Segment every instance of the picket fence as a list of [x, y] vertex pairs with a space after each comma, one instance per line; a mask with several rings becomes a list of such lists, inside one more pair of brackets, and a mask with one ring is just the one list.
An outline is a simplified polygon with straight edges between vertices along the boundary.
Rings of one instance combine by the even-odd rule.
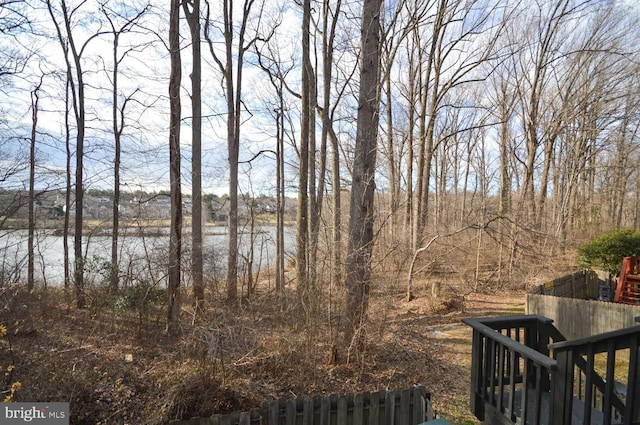
[[424, 386], [419, 385], [412, 388], [392, 391], [381, 391], [339, 395], [335, 394], [325, 397], [286, 399], [264, 403], [261, 408], [256, 408], [246, 412], [236, 412], [229, 414], [179, 421], [172, 421], [170, 425], [417, 425], [434, 418], [429, 395]]

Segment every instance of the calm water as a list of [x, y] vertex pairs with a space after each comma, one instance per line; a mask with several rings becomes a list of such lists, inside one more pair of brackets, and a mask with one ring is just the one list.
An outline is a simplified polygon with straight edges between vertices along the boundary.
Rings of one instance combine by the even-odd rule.
[[[162, 280], [166, 271], [168, 244], [168, 229], [153, 229], [153, 236], [133, 236], [136, 232], [125, 232], [119, 239], [120, 274], [131, 279], [147, 279]], [[55, 235], [52, 231], [40, 230], [37, 235], [35, 244], [36, 262], [35, 267], [36, 281], [50, 285], [61, 285], [64, 281], [63, 237]], [[0, 279], [11, 282], [27, 280], [27, 230], [16, 231], [0, 231]], [[86, 271], [87, 281], [96, 284], [105, 281], [106, 272], [111, 256], [111, 236], [85, 236], [83, 238], [85, 257], [87, 262]], [[227, 236], [225, 227], [217, 227], [212, 230], [208, 229], [203, 237], [204, 249], [205, 274], [210, 277], [219, 278], [224, 275], [226, 267]], [[275, 227], [268, 226], [259, 228], [254, 236], [254, 255], [253, 270], [275, 267]], [[249, 257], [250, 234], [240, 234], [239, 273], [244, 271]], [[295, 248], [295, 228], [285, 228], [285, 249], [292, 252]], [[190, 250], [190, 234], [183, 234], [184, 270], [188, 270]], [[73, 236], [68, 239], [70, 260], [73, 265]]]

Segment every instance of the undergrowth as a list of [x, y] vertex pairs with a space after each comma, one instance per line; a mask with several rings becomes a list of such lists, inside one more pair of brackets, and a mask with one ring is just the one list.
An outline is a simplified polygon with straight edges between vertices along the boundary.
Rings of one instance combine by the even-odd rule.
[[[317, 305], [301, 307], [294, 302], [295, 289], [288, 289], [284, 302], [280, 302], [274, 292], [264, 289], [243, 305], [230, 307], [214, 300], [197, 312], [188, 305], [183, 305], [182, 332], [177, 338], [165, 334], [165, 304], [156, 290], [129, 290], [112, 297], [106, 288], [89, 288], [88, 295], [92, 302], [86, 310], [76, 310], [72, 293], [61, 288], [39, 289], [33, 292], [16, 285], [4, 291], [0, 313], [0, 322], [6, 329], [0, 359], [5, 379], [0, 382], [3, 396], [15, 401], [70, 402], [71, 424], [162, 424], [174, 419], [186, 419], [259, 407], [263, 402], [294, 397], [403, 388], [422, 383], [433, 390], [432, 399], [437, 400], [440, 383], [446, 381], [446, 375], [459, 368], [463, 377], [469, 371], [456, 365], [455, 359], [440, 358], [430, 340], [430, 328], [439, 323], [459, 323], [465, 301], [430, 300], [430, 283], [418, 281], [416, 286], [417, 299], [410, 303], [404, 300], [404, 291], [391, 289], [382, 280], [372, 289], [369, 319], [363, 330], [364, 344], [355, 355], [340, 333], [342, 305], [329, 303], [323, 291], [317, 294]], [[468, 383], [461, 382], [452, 393], [466, 400]], [[455, 410], [465, 409], [456, 403]]]

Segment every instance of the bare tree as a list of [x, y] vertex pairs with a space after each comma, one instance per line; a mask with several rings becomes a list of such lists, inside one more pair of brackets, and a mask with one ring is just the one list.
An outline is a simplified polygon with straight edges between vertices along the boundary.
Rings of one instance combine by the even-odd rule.
[[[445, 98], [453, 89], [486, 79], [485, 75], [478, 75], [479, 69], [486, 63], [493, 60], [495, 55], [494, 48], [502, 29], [503, 23], [493, 21], [494, 6], [475, 1], [465, 2], [454, 0], [439, 0], [431, 30], [430, 51], [425, 65], [419, 116], [420, 124], [416, 197], [413, 246], [415, 250], [424, 236], [429, 210], [429, 198], [432, 172], [433, 156], [439, 142], [436, 127]], [[467, 54], [461, 57], [458, 53], [465, 45], [480, 40], [485, 44], [483, 50], [468, 50]]]
[[238, 290], [238, 175], [241, 117], [242, 113], [242, 76], [244, 64], [244, 55], [255, 41], [255, 39], [245, 43], [246, 32], [251, 10], [255, 0], [245, 0], [242, 7], [242, 15], [240, 27], [237, 36], [237, 50], [234, 62], [234, 43], [235, 33], [233, 0], [223, 0], [223, 25], [222, 34], [224, 38], [224, 58], [220, 57], [215, 48], [211, 33], [212, 20], [209, 15], [211, 10], [207, 2], [207, 16], [205, 22], [204, 34], [209, 46], [210, 53], [222, 74], [225, 85], [225, 91], [227, 111], [227, 138], [229, 173], [229, 197], [227, 283], [227, 300], [230, 304], [237, 300]]
[[[326, 162], [326, 151], [327, 139], [330, 140], [332, 155], [331, 176], [332, 198], [332, 240], [331, 247], [333, 272], [331, 277], [334, 284], [341, 282], [342, 270], [342, 238], [341, 195], [339, 142], [333, 126], [333, 114], [338, 102], [336, 101], [334, 106], [331, 105], [331, 95], [334, 55], [334, 47], [336, 35], [336, 28], [340, 18], [342, 2], [338, 0], [333, 11], [329, 0], [325, 0], [323, 7], [323, 29], [322, 35], [323, 83], [323, 102], [321, 112], [322, 127], [321, 144], [325, 152], [320, 155]], [[318, 206], [322, 207], [322, 195], [324, 191], [324, 168], [323, 166], [318, 192]]]
[[192, 65], [191, 79], [192, 85], [191, 101], [192, 113], [192, 159], [191, 163], [192, 181], [192, 245], [191, 270], [193, 282], [194, 300], [195, 305], [201, 305], [204, 301], [203, 265], [202, 214], [202, 103], [201, 99], [202, 95], [202, 70], [200, 10], [200, 0], [183, 1], [183, 8], [189, 27], [191, 35]]
[[302, 27], [302, 59], [301, 92], [301, 111], [298, 183], [296, 233], [296, 271], [298, 290], [301, 297], [307, 295], [309, 280], [309, 181], [310, 168], [309, 160], [310, 142], [310, 133], [315, 130], [311, 127], [311, 116], [314, 112], [310, 103], [313, 97], [311, 81], [313, 73], [310, 57], [310, 36], [311, 0], [305, 0], [301, 3], [303, 8]]
[[63, 51], [69, 88], [72, 95], [72, 104], [76, 127], [75, 200], [74, 235], [74, 283], [76, 291], [76, 302], [77, 308], [85, 308], [86, 298], [84, 291], [84, 276], [83, 233], [84, 182], [83, 178], [84, 164], [84, 151], [86, 116], [84, 74], [82, 64], [82, 55], [89, 42], [100, 35], [100, 31], [88, 37], [81, 46], [77, 46], [73, 33], [73, 15], [82, 4], [70, 10], [65, 0], [60, 2], [62, 17], [62, 24], [58, 19], [51, 0], [47, 0], [46, 4], [51, 18], [55, 26], [58, 39]]
[[169, 248], [168, 283], [168, 304], [167, 331], [174, 334], [179, 330], [179, 326], [181, 302], [180, 298], [182, 241], [182, 206], [181, 183], [180, 138], [181, 105], [180, 96], [181, 70], [181, 62], [179, 28], [179, 22], [180, 4], [179, 0], [171, 0], [169, 31], [169, 46], [171, 62], [171, 68], [169, 86], [170, 116], [169, 129], [170, 173], [171, 222]]
[[[29, 6], [26, 1], [3, 1], [0, 5], [0, 33], [3, 37], [12, 38], [29, 27], [30, 23], [28, 16], [29, 14], [28, 8]], [[0, 54], [0, 78], [18, 74], [24, 70], [32, 54], [20, 48], [20, 43], [5, 43]]]
[[34, 289], [34, 277], [35, 263], [34, 242], [36, 222], [35, 221], [35, 204], [36, 200], [35, 187], [36, 146], [37, 138], [37, 131], [39, 104], [39, 92], [43, 83], [44, 76], [41, 76], [39, 81], [31, 92], [31, 114], [32, 120], [30, 145], [29, 176], [29, 195], [28, 228], [28, 269], [27, 286], [30, 291]]
[[114, 150], [113, 171], [114, 175], [112, 207], [111, 267], [110, 274], [110, 286], [113, 293], [117, 292], [119, 285], [119, 267], [118, 256], [120, 213], [121, 166], [122, 136], [126, 127], [125, 120], [127, 103], [132, 100], [136, 90], [131, 95], [127, 96], [120, 105], [119, 98], [120, 94], [119, 87], [120, 65], [131, 50], [120, 53], [120, 37], [131, 29], [147, 10], [148, 6], [139, 11], [130, 18], [125, 18], [125, 22], [118, 27], [114, 21], [116, 13], [108, 8], [106, 4], [101, 9], [110, 27], [112, 38], [112, 56], [113, 68], [111, 72], [112, 96], [111, 110], [112, 114], [112, 128], [114, 140]]
[[[65, 99], [64, 124], [65, 132], [64, 136], [65, 152], [65, 204], [64, 213], [63, 236], [63, 250], [64, 272], [64, 285], [66, 289], [71, 281], [69, 242], [70, 214], [71, 204], [72, 180], [72, 156], [71, 143], [70, 120], [69, 122], [71, 108], [70, 106], [71, 100], [70, 96], [71, 86], [71, 80], [67, 71], [65, 82]], [[66, 45], [62, 47], [66, 51], [69, 49]]]
[[[520, 79], [522, 85], [518, 92], [521, 97], [522, 118], [526, 148], [526, 156], [524, 167], [523, 182], [519, 196], [520, 203], [524, 206], [528, 218], [531, 223], [536, 222], [535, 192], [534, 187], [535, 163], [540, 146], [546, 146], [545, 154], [548, 159], [552, 150], [553, 139], [548, 139], [546, 145], [541, 136], [540, 123], [545, 106], [543, 99], [548, 82], [553, 75], [552, 69], [555, 59], [564, 55], [560, 47], [568, 38], [563, 36], [568, 29], [567, 24], [578, 14], [582, 12], [584, 6], [588, 1], [579, 2], [576, 6], [572, 0], [557, 0], [538, 9], [539, 16], [532, 20], [532, 26], [531, 31], [537, 39], [533, 44], [530, 59], [534, 63], [520, 61], [519, 75], [527, 74], [532, 76], [525, 79]], [[520, 37], [519, 33], [513, 37]]]
[[285, 252], [284, 235], [285, 187], [285, 150], [286, 114], [289, 107], [285, 98], [286, 77], [293, 69], [293, 65], [289, 65], [280, 57], [279, 52], [266, 42], [263, 48], [257, 46], [255, 51], [259, 66], [266, 72], [275, 93], [276, 98], [270, 105], [273, 111], [276, 130], [276, 148], [275, 152], [276, 158], [276, 275], [275, 281], [278, 292], [283, 299], [285, 280]]
[[379, 97], [380, 23], [379, 19], [381, 0], [367, 0], [363, 1], [361, 28], [362, 32], [361, 49], [360, 87], [358, 101], [357, 130], [350, 205], [349, 236], [346, 263], [346, 276], [345, 280], [346, 294], [345, 315], [347, 319], [345, 333], [347, 340], [351, 340], [361, 326], [366, 314], [371, 280], [371, 258], [374, 240], [374, 209], [375, 175], [379, 113]]

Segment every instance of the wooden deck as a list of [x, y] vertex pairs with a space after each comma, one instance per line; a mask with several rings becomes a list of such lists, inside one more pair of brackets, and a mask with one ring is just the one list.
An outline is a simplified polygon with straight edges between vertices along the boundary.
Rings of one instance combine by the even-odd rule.
[[[521, 392], [517, 392], [514, 407], [513, 415], [498, 411], [494, 406], [486, 406], [486, 416], [484, 422], [488, 424], [508, 424], [521, 423]], [[584, 409], [585, 403], [574, 397], [572, 402], [571, 417], [571, 425], [582, 425], [589, 422], [585, 421]], [[542, 413], [538, 425], [549, 425], [552, 423], [548, 415], [543, 414], [551, 411], [551, 396], [550, 392], [543, 392], [540, 407]], [[595, 425], [599, 425], [604, 424], [604, 415], [602, 411], [592, 407], [591, 414], [590, 424]], [[535, 407], [535, 400], [528, 400], [528, 413], [534, 412]], [[612, 419], [611, 425], [622, 424], [619, 417]], [[526, 424], [530, 425], [534, 424], [531, 413], [529, 415]]]
[[627, 425], [640, 424], [640, 333], [640, 325], [567, 342], [553, 325], [551, 320], [540, 316], [529, 315], [482, 319], [467, 319], [463, 321], [473, 328], [471, 387], [471, 411], [481, 420], [488, 424], [575, 425], [589, 424], [606, 425], [622, 424]]

